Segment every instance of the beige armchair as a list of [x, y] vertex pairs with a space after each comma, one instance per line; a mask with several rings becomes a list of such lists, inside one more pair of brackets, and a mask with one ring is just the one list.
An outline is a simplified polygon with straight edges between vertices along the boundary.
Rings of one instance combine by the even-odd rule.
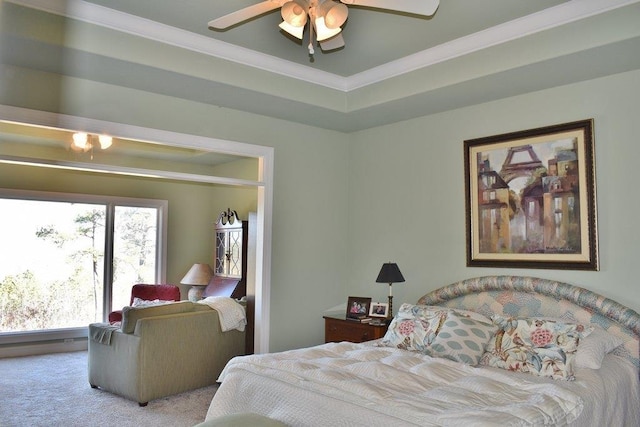
[[225, 365], [233, 357], [245, 353], [245, 333], [237, 330], [222, 332], [218, 312], [207, 305], [184, 301], [165, 305], [124, 308], [121, 328], [104, 323], [97, 323], [89, 325], [88, 358], [88, 373], [90, 386], [111, 392], [138, 402], [142, 407], [151, 400], [214, 384]]

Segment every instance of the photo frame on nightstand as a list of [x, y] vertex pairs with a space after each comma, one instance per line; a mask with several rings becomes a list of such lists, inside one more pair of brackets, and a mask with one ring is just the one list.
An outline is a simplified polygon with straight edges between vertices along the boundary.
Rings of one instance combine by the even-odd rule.
[[368, 317], [371, 303], [371, 298], [349, 296], [348, 299], [346, 313], [346, 319], [359, 320]]
[[386, 318], [388, 315], [389, 310], [389, 306], [388, 303], [386, 303], [372, 302], [370, 308], [369, 312], [369, 316], [372, 317]]

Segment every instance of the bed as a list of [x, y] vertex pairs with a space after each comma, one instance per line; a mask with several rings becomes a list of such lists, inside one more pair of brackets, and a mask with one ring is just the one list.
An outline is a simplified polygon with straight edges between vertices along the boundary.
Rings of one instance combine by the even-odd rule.
[[490, 426], [501, 425], [640, 426], [639, 370], [640, 366], [640, 314], [618, 303], [575, 285], [537, 278], [517, 276], [486, 276], [461, 281], [430, 292], [413, 304], [403, 304], [384, 338], [360, 344], [341, 342], [271, 354], [236, 357], [229, 362], [219, 378], [220, 385], [209, 407], [207, 421], [229, 414], [254, 413], [266, 416], [292, 426]]

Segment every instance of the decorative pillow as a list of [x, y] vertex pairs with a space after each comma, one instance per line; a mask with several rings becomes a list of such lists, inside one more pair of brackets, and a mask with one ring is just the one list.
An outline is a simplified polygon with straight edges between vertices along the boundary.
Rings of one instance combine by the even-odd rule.
[[495, 314], [491, 319], [499, 328], [494, 340], [490, 341], [484, 354], [479, 364], [515, 371], [523, 372], [555, 379], [574, 380], [574, 366], [577, 349], [581, 338], [588, 335], [594, 328], [578, 324], [567, 324], [545, 319], [531, 318], [526, 319], [506, 318]]
[[413, 305], [404, 303], [401, 307], [389, 326], [387, 331], [381, 342], [381, 345], [395, 347], [407, 350], [424, 352], [431, 343], [435, 337], [441, 324], [445, 318], [448, 310], [438, 307], [419, 305]]
[[598, 326], [594, 326], [594, 330], [587, 336], [581, 340], [576, 356], [575, 361], [577, 367], [581, 368], [600, 369], [602, 361], [607, 354], [616, 348], [624, 344], [623, 340], [619, 337], [609, 332]]
[[490, 340], [494, 337], [498, 327], [491, 323], [481, 322], [472, 318], [462, 315], [455, 310], [448, 312], [445, 320], [431, 344], [426, 353], [435, 357], [442, 357], [470, 365], [477, 365], [479, 362]]
[[174, 301], [168, 301], [156, 299], [154, 300], [146, 300], [136, 297], [135, 296], [132, 305], [132, 307], [138, 307], [153, 306], [171, 303], [176, 302]]

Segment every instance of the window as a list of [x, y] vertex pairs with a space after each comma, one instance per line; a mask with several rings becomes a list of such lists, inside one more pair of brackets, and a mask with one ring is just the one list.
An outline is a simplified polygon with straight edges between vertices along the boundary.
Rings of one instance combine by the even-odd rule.
[[61, 330], [68, 330], [68, 337], [83, 336], [89, 323], [103, 321], [110, 310], [129, 304], [130, 290], [133, 283], [156, 283], [164, 281], [164, 243], [167, 202], [162, 200], [135, 199], [69, 194], [0, 190], [0, 235], [4, 236], [0, 251], [0, 334], [2, 338], [12, 337], [11, 342], [17, 342], [34, 333], [40, 339], [49, 332], [55, 332], [59, 338]]

